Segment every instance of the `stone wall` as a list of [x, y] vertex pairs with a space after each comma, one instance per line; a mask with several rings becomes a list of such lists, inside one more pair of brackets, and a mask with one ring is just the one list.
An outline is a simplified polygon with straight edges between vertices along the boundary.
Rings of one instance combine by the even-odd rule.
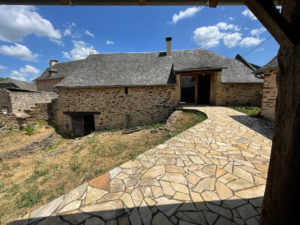
[[11, 113], [6, 114], [4, 115], [0, 113], [1, 121], [2, 119], [2, 124], [0, 124], [1, 131], [4, 130], [8, 130], [12, 128], [14, 128], [19, 129], [23, 120], [17, 118], [15, 114]]
[[41, 80], [37, 80], [36, 83], [38, 90], [39, 91], [53, 92], [57, 92], [57, 90], [53, 87], [60, 82], [63, 78], [58, 78], [56, 79], [51, 79]]
[[262, 103], [261, 112], [262, 116], [263, 116], [269, 119], [275, 120], [275, 109], [277, 93], [277, 85], [276, 80], [278, 72], [278, 70], [274, 70], [272, 71], [268, 71], [264, 73], [264, 83], [263, 92]]
[[220, 73], [216, 73], [214, 76], [214, 101], [215, 105], [242, 105], [261, 106], [263, 83], [221, 83], [221, 78]]
[[32, 108], [36, 107], [36, 104], [41, 103], [49, 103], [54, 99], [58, 97], [59, 96], [55, 93], [51, 92], [10, 92], [10, 96], [12, 108], [12, 112], [14, 113], [23, 112]]
[[93, 88], [85, 89], [81, 88], [71, 89], [60, 89], [56, 107], [56, 117], [55, 119], [62, 131], [67, 132], [72, 130], [71, 121], [71, 116], [63, 113], [64, 112], [99, 112], [100, 114], [95, 114], [94, 117], [96, 130], [103, 129], [112, 129], [128, 127], [133, 127], [141, 125], [146, 125], [164, 122], [179, 104], [180, 98], [180, 91], [179, 86], [148, 86], [144, 87], [128, 87], [128, 94], [125, 93], [125, 87], [105, 88]]
[[39, 139], [35, 140], [28, 144], [19, 148], [13, 150], [7, 151], [9, 152], [0, 153], [0, 161], [20, 157], [26, 156], [46, 149], [50, 146], [55, 144], [57, 141], [56, 133], [53, 129], [50, 133], [43, 137]]
[[10, 99], [10, 92], [5, 89], [1, 88], [0, 89], [0, 112], [5, 109], [6, 109], [8, 113], [12, 111], [12, 107]]

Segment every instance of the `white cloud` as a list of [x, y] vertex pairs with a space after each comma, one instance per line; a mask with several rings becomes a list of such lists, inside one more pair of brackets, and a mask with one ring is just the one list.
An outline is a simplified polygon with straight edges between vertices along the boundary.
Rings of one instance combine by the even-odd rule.
[[248, 47], [255, 46], [259, 44], [263, 41], [265, 40], [263, 39], [258, 38], [260, 37], [247, 37], [245, 38], [238, 44], [243, 47]]
[[267, 30], [263, 27], [262, 27], [258, 29], [252, 29], [250, 32], [251, 35], [253, 36], [257, 36], [261, 34]]
[[231, 30], [238, 31], [241, 29], [236, 25], [232, 24], [228, 24], [224, 22], [221, 22], [216, 25], [220, 30]]
[[257, 19], [253, 13], [248, 9], [247, 9], [243, 11], [242, 14], [242, 15], [247, 17], [251, 19], [252, 20], [257, 20]]
[[87, 30], [84, 32], [89, 36], [94, 37], [95, 35], [89, 31]]
[[255, 46], [261, 43], [265, 39], [260, 38], [259, 35], [266, 30], [263, 28], [251, 30], [252, 37], [247, 37], [243, 38], [243, 33], [239, 32], [240, 28], [236, 25], [232, 24], [228, 24], [224, 22], [221, 22], [213, 26], [208, 26], [200, 27], [194, 30], [194, 34], [193, 39], [198, 46], [202, 47], [209, 48], [217, 46], [222, 39], [224, 44], [228, 48], [234, 47], [238, 45], [242, 47], [246, 47]]
[[44, 18], [37, 12], [37, 8], [32, 6], [8, 6], [2, 5], [0, 8], [0, 18], [6, 18], [1, 20], [0, 27], [0, 40], [8, 42], [15, 42], [22, 41], [25, 36], [32, 34], [39, 36], [46, 36], [55, 39], [60, 39], [61, 37], [60, 31], [57, 29], [55, 29], [50, 21]]
[[175, 24], [180, 20], [187, 18], [189, 18], [195, 16], [196, 13], [200, 11], [203, 7], [190, 7], [183, 11], [182, 9], [178, 14], [175, 13], [172, 18], [171, 24]]
[[64, 46], [64, 42], [62, 40], [56, 39], [52, 39], [51, 37], [50, 41], [53, 42], [59, 46]]
[[108, 40], [106, 41], [106, 45], [113, 45], [114, 43], [114, 41]]
[[63, 36], [71, 36], [72, 33], [70, 28], [66, 28], [63, 33]]
[[8, 68], [4, 66], [0, 64], [0, 69], [5, 69]]
[[0, 54], [11, 56], [18, 58], [22, 60], [29, 61], [37, 61], [38, 56], [40, 56], [36, 53], [34, 54], [24, 45], [20, 45], [22, 44], [15, 43], [15, 45], [7, 46], [9, 45], [4, 45], [0, 47]]
[[235, 19], [233, 17], [229, 17], [229, 20], [232, 21]]
[[62, 54], [63, 54], [63, 58], [71, 59], [72, 58], [68, 52], [63, 51]]
[[219, 40], [223, 38], [224, 34], [225, 33], [220, 32], [218, 27], [216, 26], [208, 26], [206, 27], [201, 27], [194, 30], [194, 34], [193, 39], [197, 45], [201, 46], [202, 47], [206, 47], [208, 48], [213, 47], [219, 44]]
[[242, 34], [240, 33], [236, 33], [238, 32], [230, 34], [229, 34], [225, 36], [224, 35], [223, 41], [226, 47], [231, 48], [236, 46], [242, 38]]
[[11, 78], [23, 81], [30, 80], [34, 80], [32, 79], [36, 78], [40, 71], [36, 68], [32, 66], [28, 65], [24, 66], [26, 67], [22, 67], [17, 71], [18, 70], [14, 70], [10, 73], [9, 77], [11, 77]]
[[69, 52], [62, 52], [64, 58], [75, 60], [83, 59], [87, 57], [91, 52], [96, 53], [97, 53], [93, 46], [88, 44], [83, 41], [74, 41], [73, 39], [73, 49]]

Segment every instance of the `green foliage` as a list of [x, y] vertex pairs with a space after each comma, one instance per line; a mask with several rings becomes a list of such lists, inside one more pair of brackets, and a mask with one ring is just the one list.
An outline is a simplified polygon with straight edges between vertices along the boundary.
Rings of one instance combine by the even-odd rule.
[[19, 185], [18, 184], [14, 184], [8, 191], [9, 195], [12, 196], [16, 195], [19, 191]]
[[32, 135], [37, 132], [37, 126], [31, 123], [28, 123], [25, 127], [24, 129], [27, 135], [30, 135], [28, 136]]
[[48, 169], [35, 169], [33, 174], [27, 179], [26, 178], [25, 183], [30, 183], [36, 180], [40, 177], [44, 176], [48, 174]]
[[138, 127], [142, 130], [145, 130], [156, 129], [160, 128], [164, 126], [164, 124], [158, 123], [159, 124], [155, 124], [142, 126]]
[[259, 116], [261, 111], [259, 107], [242, 106], [241, 106], [228, 106], [231, 108], [235, 110], [246, 114], [250, 116]]
[[30, 207], [34, 205], [40, 201], [44, 194], [43, 192], [39, 190], [36, 186], [31, 186], [33, 187], [29, 187], [28, 186], [29, 190], [23, 193], [21, 193], [21, 195], [19, 199], [17, 204], [18, 208], [26, 208]]
[[133, 151], [128, 155], [130, 155], [130, 159], [132, 160], [136, 159], [137, 156], [143, 153], [144, 152], [140, 151], [135, 150]]
[[69, 164], [70, 168], [73, 172], [77, 172], [76, 173], [80, 171], [81, 164], [76, 162], [70, 162]]

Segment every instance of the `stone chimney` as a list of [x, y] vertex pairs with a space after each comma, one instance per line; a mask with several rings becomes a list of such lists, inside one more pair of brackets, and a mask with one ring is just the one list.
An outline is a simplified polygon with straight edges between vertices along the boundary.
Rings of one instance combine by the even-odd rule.
[[166, 54], [167, 56], [171, 55], [171, 45], [172, 37], [166, 37]]
[[58, 63], [58, 61], [54, 59], [51, 59], [49, 62], [49, 67], [51, 70], [53, 66]]

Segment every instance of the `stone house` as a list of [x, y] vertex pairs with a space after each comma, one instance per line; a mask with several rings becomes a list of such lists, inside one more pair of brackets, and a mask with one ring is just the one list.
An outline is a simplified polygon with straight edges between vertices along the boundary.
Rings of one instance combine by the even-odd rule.
[[86, 59], [61, 63], [51, 60], [49, 66], [36, 81], [38, 90], [51, 90], [57, 92], [59, 96], [55, 104], [55, 121], [62, 131], [71, 132], [78, 136], [86, 134], [94, 130], [136, 126], [164, 122], [180, 103], [185, 104], [240, 105], [260, 105], [263, 80], [258, 78], [254, 72], [258, 68], [254, 65], [249, 63], [239, 56], [234, 59], [223, 57], [207, 50], [202, 49], [171, 51], [171, 38], [166, 38], [167, 48], [165, 52], [91, 54]]
[[278, 72], [278, 65], [277, 56], [275, 56], [272, 60], [262, 67], [257, 70], [255, 74], [263, 74], [264, 78], [263, 92], [261, 108], [261, 115], [269, 119], [274, 120], [275, 120], [275, 111], [276, 99], [278, 90], [277, 89], [277, 85], [276, 81]]
[[16, 124], [23, 123], [27, 121], [44, 120], [49, 120], [51, 111], [49, 108], [53, 99], [57, 98], [57, 94], [53, 92], [38, 92], [35, 84], [27, 82], [16, 80], [9, 78], [0, 81], [0, 113], [4, 120], [6, 124]]

